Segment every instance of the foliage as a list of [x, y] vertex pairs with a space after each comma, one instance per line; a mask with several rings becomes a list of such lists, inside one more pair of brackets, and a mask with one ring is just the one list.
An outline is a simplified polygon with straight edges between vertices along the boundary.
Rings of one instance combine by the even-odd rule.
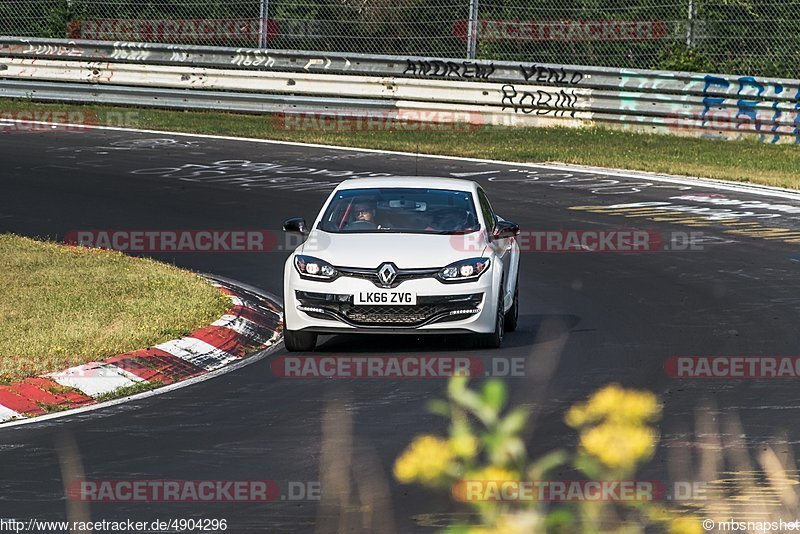
[[479, 391], [468, 388], [466, 377], [454, 377], [448, 384], [448, 400], [432, 401], [430, 410], [449, 419], [449, 436], [443, 437], [428, 434], [417, 436], [395, 462], [394, 475], [403, 484], [417, 483], [430, 488], [450, 490], [454, 500], [470, 507], [479, 516], [479, 524], [455, 524], [445, 530], [450, 534], [537, 532], [609, 532], [613, 531], [642, 532], [654, 526], [673, 533], [701, 533], [699, 522], [691, 515], [682, 515], [652, 500], [644, 501], [609, 501], [585, 499], [574, 502], [548, 502], [535, 498], [503, 499], [492, 488], [548, 481], [554, 473], [570, 470], [588, 481], [616, 481], [631, 480], [638, 466], [651, 457], [658, 438], [653, 423], [659, 419], [662, 409], [656, 397], [648, 392], [626, 389], [614, 384], [605, 387], [595, 393], [585, 402], [574, 405], [565, 415], [565, 423], [579, 432], [579, 446], [576, 453], [558, 449], [533, 460], [529, 458], [522, 435], [529, 413], [524, 407], [506, 409], [507, 391], [503, 382], [496, 379], [485, 381]]
[[[800, 19], [796, 16], [798, 1], [770, 2], [759, 0], [694, 0], [695, 11], [690, 22], [685, 7], [676, 12], [677, 4], [640, 0], [621, 9], [617, 0], [582, 0], [576, 4], [559, 0], [543, 0], [533, 3], [516, 0], [481, 0], [479, 10], [480, 20], [492, 25], [492, 30], [480, 25], [477, 53], [480, 59], [544, 63], [713, 72], [760, 76], [800, 77]], [[269, 16], [282, 30], [268, 42], [270, 48], [442, 57], [465, 57], [467, 47], [464, 36], [456, 31], [468, 18], [469, 2], [454, 3], [416, 0], [269, 0]], [[0, 2], [0, 30], [1, 34], [40, 37], [65, 37], [67, 24], [83, 18], [150, 19], [251, 19], [259, 17], [259, 2], [254, 0], [174, 0], [166, 2], [127, 0], [42, 0], [38, 2]], [[198, 44], [222, 46], [257, 46], [257, 38], [246, 34], [234, 40], [212, 35]], [[530, 29], [543, 22], [555, 37], [516, 38], [506, 33], [514, 34], [514, 23]], [[573, 31], [577, 25], [596, 26], [592, 29], [578, 30], [578, 36], [562, 35]], [[684, 44], [691, 24], [691, 47]], [[588, 38], [579, 34], [585, 30], [596, 35]]]
[[690, 48], [681, 43], [675, 43], [664, 48], [661, 53], [657, 67], [659, 69], [677, 71], [700, 72], [711, 72], [715, 70], [714, 66], [707, 56], [701, 51], [695, 48]]
[[68, 32], [69, 28], [73, 21], [82, 19], [85, 15], [85, 10], [82, 4], [77, 3], [66, 0], [58, 0], [56, 4], [47, 13], [46, 27], [44, 37], [62, 39], [69, 37]]

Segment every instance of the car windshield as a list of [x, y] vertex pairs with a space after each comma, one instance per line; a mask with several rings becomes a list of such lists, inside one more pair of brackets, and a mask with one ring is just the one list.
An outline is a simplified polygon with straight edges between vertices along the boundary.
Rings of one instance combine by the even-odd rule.
[[417, 188], [381, 188], [377, 189], [353, 189], [339, 191], [329, 205], [318, 227], [323, 231], [335, 233], [362, 233], [366, 232], [452, 234], [459, 234], [473, 232], [480, 229], [471, 193], [466, 191]]

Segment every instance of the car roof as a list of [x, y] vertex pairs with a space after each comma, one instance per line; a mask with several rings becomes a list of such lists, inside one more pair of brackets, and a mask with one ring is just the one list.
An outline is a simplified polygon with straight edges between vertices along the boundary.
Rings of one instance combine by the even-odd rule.
[[339, 184], [337, 191], [352, 189], [398, 187], [437, 189], [442, 189], [471, 192], [477, 189], [477, 185], [474, 181], [451, 178], [412, 176], [393, 176], [387, 177], [359, 178], [346, 180]]

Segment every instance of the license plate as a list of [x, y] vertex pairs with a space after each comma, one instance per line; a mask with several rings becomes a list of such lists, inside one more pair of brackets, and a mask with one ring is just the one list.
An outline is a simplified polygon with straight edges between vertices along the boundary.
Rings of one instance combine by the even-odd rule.
[[415, 293], [409, 292], [387, 291], [369, 291], [367, 292], [360, 292], [355, 294], [355, 304], [360, 305], [416, 305], [417, 301], [417, 297]]

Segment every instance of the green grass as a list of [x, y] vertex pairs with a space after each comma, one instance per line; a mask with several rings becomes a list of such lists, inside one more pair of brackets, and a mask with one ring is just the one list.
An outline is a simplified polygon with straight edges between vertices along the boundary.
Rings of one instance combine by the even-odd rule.
[[0, 233], [0, 270], [4, 275], [3, 288], [0, 292], [0, 380], [7, 382], [58, 370], [149, 346], [182, 336], [219, 318], [230, 307], [230, 301], [204, 280], [189, 272], [151, 260], [128, 257], [118, 252], [67, 246]]
[[95, 401], [99, 403], [118, 398], [130, 396], [157, 388], [165, 385], [157, 380], [152, 382], [140, 382], [130, 386], [124, 386], [113, 391], [101, 394], [95, 397]]
[[131, 109], [106, 106], [73, 106], [6, 101], [0, 109], [51, 110], [83, 110], [88, 116], [97, 117], [99, 124], [119, 125], [120, 112], [130, 111], [125, 126], [136, 128], [280, 140], [482, 158], [522, 162], [558, 162], [733, 180], [800, 189], [800, 145], [772, 145], [755, 141], [721, 141], [649, 134], [638, 134], [600, 128], [589, 129], [484, 127], [473, 131], [439, 132], [383, 132], [369, 131], [353, 132], [287, 131], [269, 115], [244, 115], [213, 112], [182, 112], [147, 109]]
[[[47, 413], [53, 413], [65, 411], [72, 409], [74, 406], [67, 404], [50, 404], [42, 402], [35, 403], [43, 410]], [[23, 414], [29, 417], [34, 417], [37, 415], [28, 413], [29, 414]]]

